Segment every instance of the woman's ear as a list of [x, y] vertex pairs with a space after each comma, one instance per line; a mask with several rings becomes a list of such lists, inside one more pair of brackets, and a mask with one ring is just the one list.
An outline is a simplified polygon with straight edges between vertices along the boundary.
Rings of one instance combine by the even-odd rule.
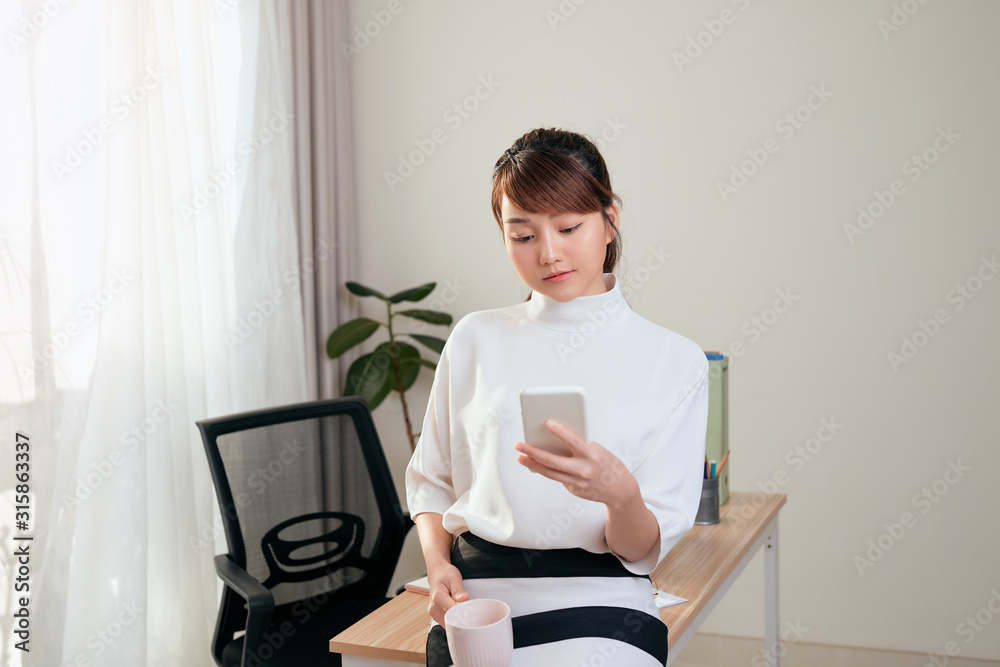
[[619, 212], [616, 204], [613, 203], [603, 211], [607, 220], [610, 220], [612, 229], [606, 224], [606, 243], [610, 243], [615, 237], [619, 228]]

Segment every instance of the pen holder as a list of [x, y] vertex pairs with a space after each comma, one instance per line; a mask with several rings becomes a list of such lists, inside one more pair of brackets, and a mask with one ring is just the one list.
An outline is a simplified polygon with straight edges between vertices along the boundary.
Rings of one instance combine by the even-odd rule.
[[710, 525], [720, 523], [719, 502], [719, 478], [704, 479], [700, 503], [694, 522], [695, 525]]

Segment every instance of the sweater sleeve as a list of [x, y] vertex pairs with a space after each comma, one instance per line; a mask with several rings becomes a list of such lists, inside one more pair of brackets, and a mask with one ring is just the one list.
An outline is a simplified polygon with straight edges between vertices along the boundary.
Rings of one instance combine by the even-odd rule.
[[703, 479], [705, 446], [708, 412], [708, 362], [703, 353], [686, 371], [680, 400], [670, 413], [651, 453], [633, 472], [645, 504], [656, 518], [660, 533], [658, 541], [647, 555], [636, 561], [622, 561], [626, 568], [635, 574], [644, 575], [651, 573], [670, 550], [693, 525], [700, 501]]
[[450, 378], [452, 341], [456, 335], [454, 329], [446, 341], [437, 365], [431, 387], [426, 411], [418, 441], [405, 472], [405, 487], [408, 510], [412, 518], [423, 512], [445, 513], [456, 501], [452, 477], [452, 464], [450, 434]]

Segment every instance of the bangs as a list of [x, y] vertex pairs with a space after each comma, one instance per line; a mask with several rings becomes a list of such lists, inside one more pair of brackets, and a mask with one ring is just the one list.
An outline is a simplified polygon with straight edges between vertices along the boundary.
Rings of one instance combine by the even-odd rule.
[[496, 221], [502, 225], [501, 210], [503, 197], [505, 194], [513, 205], [527, 213], [591, 213], [603, 210], [601, 194], [606, 190], [577, 160], [557, 151], [541, 148], [523, 150], [499, 168], [494, 179], [491, 204]]

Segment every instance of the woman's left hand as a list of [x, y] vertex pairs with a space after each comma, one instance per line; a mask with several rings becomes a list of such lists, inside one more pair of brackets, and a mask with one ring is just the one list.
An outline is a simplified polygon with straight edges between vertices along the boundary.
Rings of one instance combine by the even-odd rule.
[[619, 507], [634, 499], [639, 491], [638, 484], [621, 460], [597, 442], [586, 442], [556, 420], [546, 420], [545, 425], [550, 431], [566, 443], [571, 452], [570, 456], [555, 454], [523, 442], [516, 443], [514, 449], [521, 453], [517, 458], [518, 462], [530, 470], [563, 484], [569, 492], [581, 498], [603, 503], [609, 507]]

